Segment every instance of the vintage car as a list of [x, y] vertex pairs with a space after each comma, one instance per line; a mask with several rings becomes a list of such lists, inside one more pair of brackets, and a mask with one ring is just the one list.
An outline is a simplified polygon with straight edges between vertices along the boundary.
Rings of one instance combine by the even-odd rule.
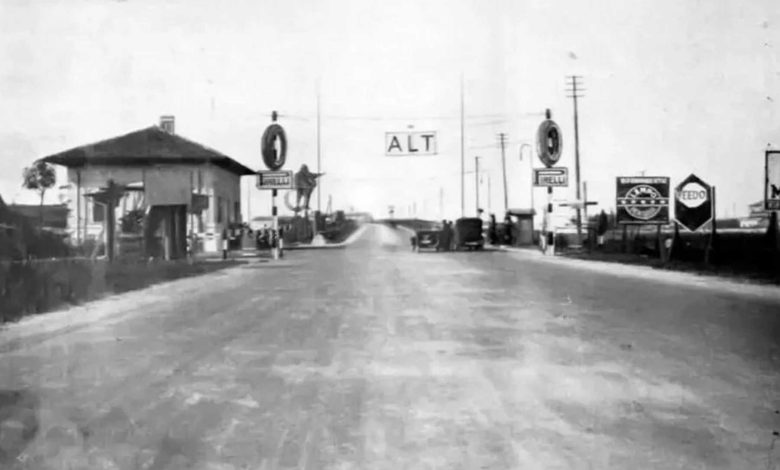
[[414, 233], [415, 235], [413, 244], [413, 248], [418, 251], [422, 249], [438, 249], [439, 241], [439, 230], [419, 230]]
[[462, 218], [455, 221], [454, 228], [454, 237], [453, 244], [455, 250], [482, 250], [485, 243], [482, 228], [482, 220], [478, 218]]

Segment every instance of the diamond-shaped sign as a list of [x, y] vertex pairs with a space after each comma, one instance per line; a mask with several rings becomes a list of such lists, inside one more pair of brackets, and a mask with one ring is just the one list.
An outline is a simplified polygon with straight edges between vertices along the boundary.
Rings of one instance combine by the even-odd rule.
[[697, 230], [712, 220], [713, 215], [712, 198], [712, 187], [693, 174], [691, 174], [678, 185], [675, 189], [675, 220], [681, 226], [692, 232]]

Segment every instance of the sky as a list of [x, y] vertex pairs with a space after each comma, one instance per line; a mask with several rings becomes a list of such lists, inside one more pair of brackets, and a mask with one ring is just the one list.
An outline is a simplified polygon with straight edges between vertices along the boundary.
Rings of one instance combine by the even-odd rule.
[[[674, 186], [691, 173], [716, 186], [719, 216], [746, 215], [747, 205], [763, 198], [764, 149], [780, 147], [780, 3], [776, 0], [619, 0], [598, 2], [534, 0], [265, 1], [147, 0], [3, 0], [0, 4], [0, 194], [7, 201], [34, 203], [37, 195], [21, 188], [21, 170], [39, 157], [157, 124], [161, 115], [176, 115], [176, 133], [214, 148], [255, 169], [263, 168], [259, 140], [275, 109], [289, 139], [288, 169], [317, 168], [317, 99], [320, 103], [321, 180], [322, 210], [332, 197], [332, 209], [365, 210], [384, 217], [392, 204], [396, 215], [451, 219], [461, 216], [461, 77], [463, 86], [465, 181], [465, 215], [475, 214], [477, 185], [481, 207], [500, 215], [504, 209], [502, 158], [496, 134], [505, 133], [506, 193], [510, 208], [542, 207], [547, 197], [544, 189], [530, 190], [530, 168], [542, 166], [535, 152], [535, 132], [548, 107], [563, 134], [563, 153], [559, 165], [570, 167], [572, 185], [555, 191], [555, 200], [574, 200], [574, 127], [572, 99], [567, 98], [566, 76], [580, 75], [585, 89], [579, 104], [579, 140], [581, 179], [587, 183], [588, 198], [607, 210], [614, 207], [616, 176], [669, 176]], [[439, 155], [420, 157], [385, 157], [385, 132], [410, 129], [437, 132]], [[253, 216], [270, 214], [270, 195], [255, 189], [252, 177], [242, 181], [244, 210]], [[480, 156], [480, 184], [475, 182], [474, 164]], [[57, 203], [57, 191], [51, 191], [46, 202]]]

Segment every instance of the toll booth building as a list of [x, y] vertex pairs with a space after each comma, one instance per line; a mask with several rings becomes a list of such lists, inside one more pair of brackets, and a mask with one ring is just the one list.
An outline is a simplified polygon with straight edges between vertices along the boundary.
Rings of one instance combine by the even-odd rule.
[[[69, 212], [67, 232], [72, 242], [78, 244], [104, 245], [107, 252], [128, 256], [134, 253], [147, 257], [174, 259], [186, 256], [188, 240], [194, 252], [218, 252], [220, 234], [233, 223], [241, 223], [240, 176], [256, 174], [252, 170], [219, 152], [175, 134], [173, 117], [164, 117], [159, 126], [154, 126], [45, 157], [43, 161], [67, 167], [68, 183], [67, 187]], [[114, 224], [108, 224], [107, 216], [114, 218]]]

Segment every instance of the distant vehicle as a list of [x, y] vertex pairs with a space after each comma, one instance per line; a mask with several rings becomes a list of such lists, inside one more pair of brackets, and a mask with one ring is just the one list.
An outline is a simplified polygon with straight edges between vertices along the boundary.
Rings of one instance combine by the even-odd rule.
[[439, 230], [418, 230], [415, 234], [415, 249], [418, 251], [422, 249], [437, 249], [439, 244]]
[[485, 242], [482, 231], [482, 220], [478, 218], [463, 218], [456, 220], [454, 230], [454, 244], [455, 250], [459, 250], [463, 249], [470, 250], [483, 250]]

